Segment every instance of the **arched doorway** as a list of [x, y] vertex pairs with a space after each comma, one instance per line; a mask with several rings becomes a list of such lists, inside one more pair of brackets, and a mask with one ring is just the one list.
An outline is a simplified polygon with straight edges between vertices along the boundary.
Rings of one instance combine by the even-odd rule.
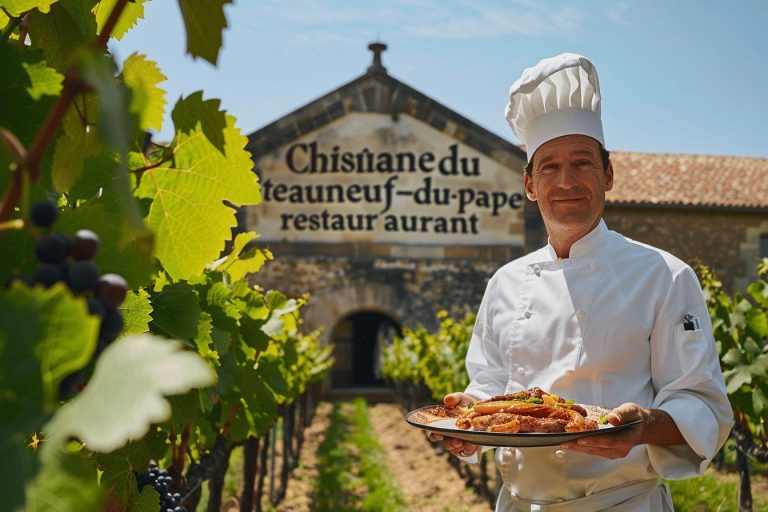
[[331, 341], [334, 345], [334, 357], [336, 362], [331, 375], [331, 387], [336, 390], [341, 389], [382, 387], [386, 385], [380, 374], [380, 355], [383, 348], [389, 344], [394, 336], [401, 333], [400, 327], [394, 319], [384, 313], [373, 311], [358, 311], [344, 317], [336, 323], [331, 334]]

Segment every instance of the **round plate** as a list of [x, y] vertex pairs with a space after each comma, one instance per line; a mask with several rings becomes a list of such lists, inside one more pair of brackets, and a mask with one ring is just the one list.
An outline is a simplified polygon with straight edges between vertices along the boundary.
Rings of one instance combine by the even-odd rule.
[[405, 419], [412, 426], [470, 442], [479, 445], [501, 447], [528, 447], [551, 446], [557, 445], [583, 437], [600, 434], [614, 434], [631, 428], [641, 423], [642, 419], [620, 425], [615, 427], [609, 424], [600, 426], [599, 430], [590, 430], [579, 432], [545, 433], [520, 433], [512, 434], [508, 433], [476, 431], [460, 429], [456, 427], [454, 418], [448, 418], [426, 423], [417, 419], [420, 411], [434, 408], [434, 406], [427, 406], [408, 412]]

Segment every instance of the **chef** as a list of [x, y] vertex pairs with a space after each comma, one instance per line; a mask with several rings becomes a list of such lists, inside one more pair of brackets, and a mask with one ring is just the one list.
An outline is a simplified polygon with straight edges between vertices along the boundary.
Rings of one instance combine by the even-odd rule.
[[[540, 61], [512, 85], [505, 117], [528, 153], [523, 184], [528, 198], [538, 204], [549, 237], [547, 246], [503, 266], [491, 277], [481, 303], [465, 364], [471, 381], [465, 392], [446, 395], [445, 404], [452, 405], [535, 387], [581, 403], [613, 408], [607, 419], [613, 426], [639, 420], [638, 426], [614, 433], [589, 436], [557, 446], [529, 448], [497, 448], [496, 459], [504, 484], [496, 505], [496, 511], [653, 512], [674, 510], [667, 488], [660, 479], [681, 479], [699, 476], [725, 441], [733, 422], [704, 298], [693, 269], [672, 255], [609, 230], [602, 218], [606, 192], [613, 187], [614, 173], [605, 144], [600, 114], [601, 96], [595, 67], [583, 56], [567, 53]], [[450, 452], [467, 460], [478, 460], [481, 447], [432, 433]]]

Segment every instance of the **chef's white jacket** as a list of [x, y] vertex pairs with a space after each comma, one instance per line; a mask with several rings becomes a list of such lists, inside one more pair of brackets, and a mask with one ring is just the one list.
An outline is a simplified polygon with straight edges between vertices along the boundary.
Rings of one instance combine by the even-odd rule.
[[[479, 399], [538, 386], [544, 390], [583, 404], [594, 404], [612, 408], [626, 402], [664, 410], [672, 417], [688, 444], [676, 446], [638, 445], [623, 459], [613, 460], [552, 447], [497, 449], [496, 458], [507, 491], [515, 498], [543, 503], [569, 501], [624, 484], [661, 478], [680, 479], [700, 475], [725, 441], [733, 423], [705, 301], [697, 279], [691, 268], [676, 257], [608, 230], [603, 220], [595, 229], [571, 246], [569, 258], [559, 259], [551, 245], [504, 265], [490, 280], [481, 304], [465, 363], [471, 380], [466, 393]], [[619, 510], [657, 512], [648, 498]], [[698, 320], [699, 329], [684, 330], [683, 317], [688, 313]], [[505, 499], [498, 509], [514, 510]]]

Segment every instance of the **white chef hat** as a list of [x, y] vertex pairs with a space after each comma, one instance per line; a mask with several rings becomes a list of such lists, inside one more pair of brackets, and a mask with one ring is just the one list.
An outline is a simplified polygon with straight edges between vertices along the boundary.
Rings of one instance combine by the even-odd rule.
[[579, 134], [590, 136], [605, 145], [601, 119], [600, 92], [597, 74], [593, 64], [586, 58], [580, 55], [569, 53], [564, 53], [554, 57], [544, 59], [534, 66], [524, 70], [521, 77], [510, 87], [510, 101], [506, 108], [506, 118], [514, 133], [521, 143], [526, 145], [527, 156], [530, 161], [537, 148], [547, 141], [564, 135]]

